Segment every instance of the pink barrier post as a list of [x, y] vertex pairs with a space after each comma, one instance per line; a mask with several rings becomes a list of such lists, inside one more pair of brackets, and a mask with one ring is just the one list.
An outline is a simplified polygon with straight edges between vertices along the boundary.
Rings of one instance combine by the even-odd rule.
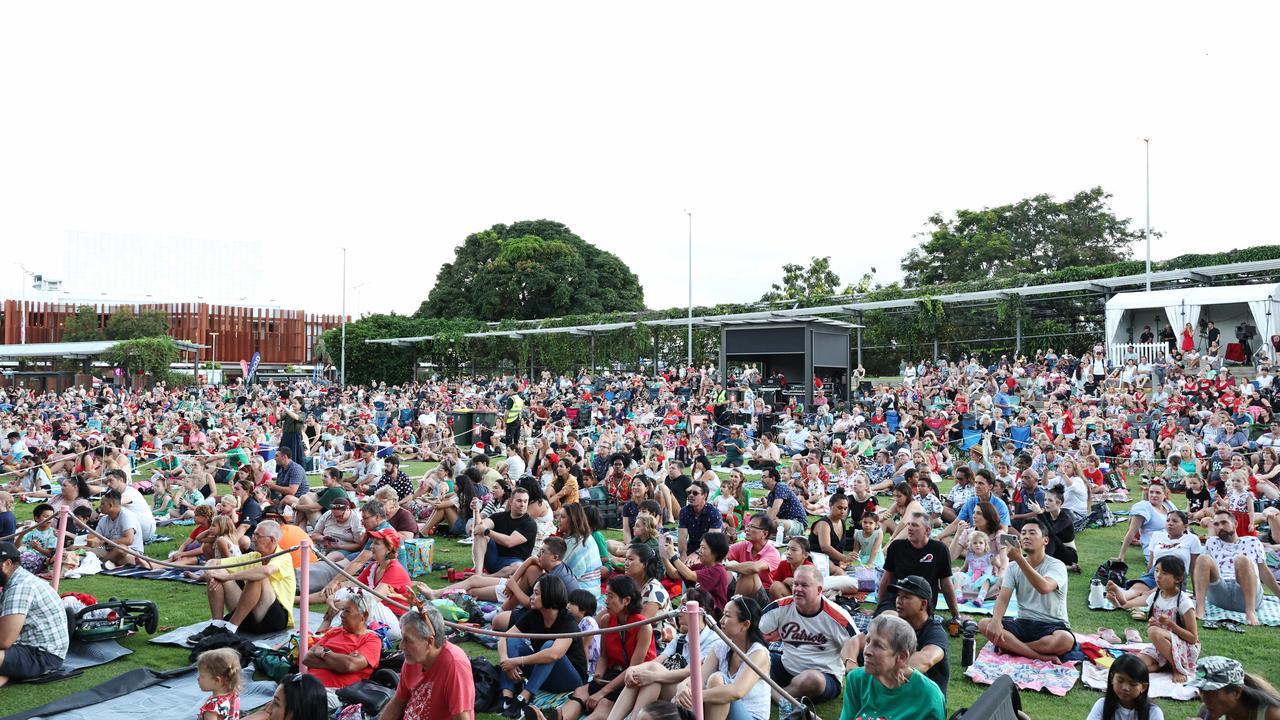
[[68, 519], [69, 509], [67, 505], [63, 504], [58, 511], [58, 525], [57, 542], [53, 562], [51, 584], [56, 593], [59, 588], [64, 550], [66, 528]]
[[689, 655], [691, 659], [689, 664], [690, 672], [690, 686], [693, 710], [696, 720], [703, 720], [703, 706], [702, 699], [703, 685], [701, 656], [697, 629], [700, 610], [697, 601], [684, 602], [683, 610], [688, 614], [686, 626], [691, 630], [687, 634]]
[[303, 539], [300, 543], [301, 556], [300, 575], [301, 595], [299, 626], [299, 672], [307, 673], [304, 660], [308, 651], [309, 639], [309, 613], [311, 540]]

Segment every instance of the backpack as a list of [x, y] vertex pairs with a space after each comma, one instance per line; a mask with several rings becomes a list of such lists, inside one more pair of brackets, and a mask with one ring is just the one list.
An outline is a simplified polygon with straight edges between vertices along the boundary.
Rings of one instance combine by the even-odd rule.
[[471, 664], [475, 689], [475, 702], [474, 709], [476, 713], [494, 713], [500, 709], [500, 676], [498, 668], [486, 658], [480, 657], [471, 657]]
[[1109, 559], [1097, 567], [1094, 578], [1101, 580], [1104, 585], [1109, 582], [1113, 582], [1118, 586], [1122, 588], [1126, 587], [1128, 566], [1125, 562], [1114, 559]]
[[245, 638], [229, 631], [224, 631], [202, 637], [192, 649], [188, 661], [194, 664], [203, 652], [210, 650], [229, 647], [237, 651], [240, 655], [242, 667], [249, 667], [260, 650], [252, 642]]

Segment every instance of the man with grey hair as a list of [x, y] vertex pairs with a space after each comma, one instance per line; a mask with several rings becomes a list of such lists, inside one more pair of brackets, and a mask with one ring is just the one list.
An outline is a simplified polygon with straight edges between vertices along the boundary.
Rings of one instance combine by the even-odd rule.
[[[393, 527], [387, 522], [385, 505], [382, 501], [372, 500], [364, 504], [360, 510], [362, 533], [360, 538], [361, 548], [342, 568], [351, 575], [358, 575], [365, 566], [373, 557], [371, 548], [373, 540], [368, 533]], [[310, 580], [311, 588], [317, 588], [311, 592], [310, 603], [326, 603], [335, 591], [348, 581], [326, 562], [319, 562], [312, 568], [315, 573]]]
[[379, 720], [410, 720], [446, 718], [450, 720], [474, 720], [475, 690], [470, 661], [462, 649], [446, 640], [444, 620], [437, 608], [428, 602], [419, 609], [409, 610], [400, 620], [402, 635], [401, 648], [406, 658], [395, 695], [382, 711]]
[[[241, 629], [248, 634], [266, 634], [280, 631], [294, 625], [292, 607], [297, 585], [289, 553], [269, 557], [278, 552], [281, 529], [277, 521], [265, 520], [258, 524], [252, 537], [252, 550], [225, 562], [245, 563], [225, 569], [214, 567], [204, 572], [212, 621], [210, 627], [222, 626], [234, 633]], [[197, 641], [203, 633], [191, 638]], [[224, 612], [229, 609], [230, 613], [224, 617]]]
[[854, 668], [845, 678], [841, 719], [865, 718], [911, 718], [915, 720], [945, 720], [945, 700], [941, 691], [933, 681], [911, 666], [910, 659], [916, 648], [916, 632], [908, 622], [897, 616], [881, 615], [873, 620], [869, 626], [864, 651], [864, 667]]

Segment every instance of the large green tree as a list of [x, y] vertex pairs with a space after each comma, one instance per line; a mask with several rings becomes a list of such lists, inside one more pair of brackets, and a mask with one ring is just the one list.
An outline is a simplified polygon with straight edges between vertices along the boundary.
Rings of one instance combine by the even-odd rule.
[[103, 331], [100, 325], [97, 309], [90, 305], [80, 305], [74, 314], [66, 317], [63, 327], [62, 342], [75, 342], [101, 340], [103, 336]]
[[1045, 193], [1007, 205], [976, 210], [958, 210], [951, 218], [936, 213], [927, 220], [932, 229], [920, 234], [924, 241], [902, 260], [905, 287], [916, 287], [941, 283], [988, 280], [1020, 273], [1052, 272], [1072, 267], [1095, 266], [1126, 260], [1131, 256], [1131, 245], [1143, 237], [1143, 230], [1131, 228], [1131, 220], [1117, 218], [1108, 205], [1111, 195], [1096, 186], [1061, 202]]
[[803, 305], [816, 303], [826, 298], [839, 294], [865, 293], [871, 289], [872, 280], [876, 271], [873, 266], [855, 283], [841, 288], [841, 278], [831, 267], [831, 256], [811, 257], [808, 268], [796, 263], [787, 263], [782, 266], [783, 276], [781, 282], [771, 284], [771, 289], [761, 297], [761, 302], [795, 301]]
[[146, 374], [158, 379], [168, 379], [170, 375], [169, 368], [179, 357], [178, 347], [172, 339], [166, 336], [159, 337], [145, 337], [126, 340], [111, 347], [102, 355], [105, 361], [122, 369], [132, 385], [136, 374]]
[[635, 274], [616, 256], [586, 242], [561, 223], [544, 219], [496, 226], [469, 236], [455, 251], [455, 260], [442, 266], [434, 287], [415, 315], [421, 318], [474, 318], [488, 321], [548, 318], [576, 314], [644, 310], [643, 291]]
[[168, 322], [164, 313], [157, 310], [146, 310], [136, 314], [129, 307], [121, 307], [111, 314], [106, 324], [105, 333], [107, 339], [114, 340], [124, 340], [164, 336], [168, 334]]

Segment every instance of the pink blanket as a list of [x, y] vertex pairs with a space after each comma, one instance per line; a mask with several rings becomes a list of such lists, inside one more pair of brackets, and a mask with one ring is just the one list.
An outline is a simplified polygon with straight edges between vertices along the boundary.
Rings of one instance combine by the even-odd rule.
[[989, 685], [1002, 675], [1008, 675], [1021, 690], [1046, 691], [1057, 696], [1065, 696], [1076, 683], [1080, 676], [1080, 670], [1073, 664], [1041, 661], [997, 652], [993, 645], [988, 644], [983, 647], [975, 661], [964, 673], [977, 684]]

